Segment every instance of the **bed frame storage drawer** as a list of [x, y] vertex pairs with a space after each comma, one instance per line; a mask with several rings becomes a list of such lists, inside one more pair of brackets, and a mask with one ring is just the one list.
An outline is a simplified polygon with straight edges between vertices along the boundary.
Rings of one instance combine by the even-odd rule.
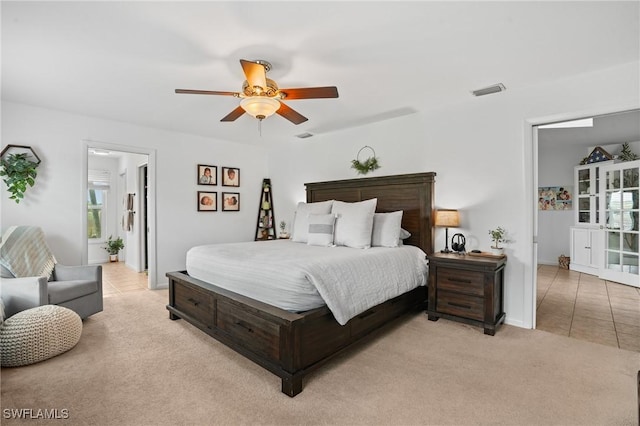
[[427, 300], [427, 286], [421, 286], [412, 290], [412, 291], [399, 296], [389, 301], [386, 307], [388, 318], [395, 318], [402, 315], [408, 311], [416, 307], [416, 300], [420, 301], [420, 308], [426, 308]]
[[216, 325], [219, 330], [227, 334], [242, 346], [253, 352], [267, 357], [273, 360], [280, 360], [280, 330], [277, 325], [249, 312], [241, 309], [221, 299], [218, 303], [217, 318]]
[[176, 282], [174, 286], [174, 307], [185, 314], [190, 316], [208, 328], [213, 328], [214, 324], [215, 308], [215, 301], [212, 295], [197, 287], [186, 283]]
[[351, 334], [354, 336], [361, 334], [373, 329], [377, 328], [386, 321], [388, 320], [387, 312], [384, 306], [375, 306], [360, 314], [350, 320]]

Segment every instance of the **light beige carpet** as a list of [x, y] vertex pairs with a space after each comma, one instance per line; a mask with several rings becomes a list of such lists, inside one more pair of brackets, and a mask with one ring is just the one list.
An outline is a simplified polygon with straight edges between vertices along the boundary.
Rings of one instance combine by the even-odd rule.
[[52, 421], [7, 419], [7, 409], [67, 409], [69, 418], [54, 424], [136, 425], [189, 424], [205, 425], [262, 424], [279, 425], [318, 424], [391, 425], [444, 424], [567, 425], [636, 425], [638, 417], [636, 375], [640, 365], [640, 354], [542, 332], [503, 326], [494, 337], [484, 335], [481, 329], [444, 320], [429, 322], [424, 314], [415, 314], [321, 368], [304, 382], [304, 391], [293, 399], [280, 393], [280, 379], [181, 320], [170, 322], [166, 308], [167, 290], [158, 292], [142, 291], [105, 298], [105, 311], [86, 320], [80, 342], [73, 350], [41, 363], [19, 368], [1, 369], [2, 424], [38, 424]]

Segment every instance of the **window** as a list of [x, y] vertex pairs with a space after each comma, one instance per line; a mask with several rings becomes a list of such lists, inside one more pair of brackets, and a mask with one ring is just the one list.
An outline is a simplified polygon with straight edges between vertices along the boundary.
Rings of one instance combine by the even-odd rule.
[[107, 218], [106, 207], [108, 194], [110, 175], [109, 171], [105, 170], [89, 170], [88, 194], [87, 203], [87, 235], [89, 240], [100, 240], [104, 239], [107, 232], [106, 227], [106, 216]]
[[104, 234], [104, 222], [103, 218], [106, 216], [105, 211], [105, 191], [96, 189], [88, 189], [88, 200], [87, 205], [88, 209], [87, 228], [87, 234], [89, 239], [102, 239]]

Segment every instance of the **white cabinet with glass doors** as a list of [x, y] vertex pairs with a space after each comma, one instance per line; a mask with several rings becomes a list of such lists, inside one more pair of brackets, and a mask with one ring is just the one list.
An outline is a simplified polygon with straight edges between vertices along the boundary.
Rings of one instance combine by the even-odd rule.
[[601, 278], [634, 286], [640, 287], [639, 262], [640, 258], [639, 248], [640, 232], [639, 218], [640, 214], [639, 205], [640, 186], [639, 182], [640, 168], [640, 160], [605, 165], [600, 168], [600, 224], [604, 231], [603, 245], [604, 255], [599, 275]]
[[601, 167], [607, 164], [612, 164], [613, 160], [604, 162], [594, 163], [586, 165], [576, 166], [574, 170], [575, 184], [575, 195], [574, 199], [576, 216], [575, 217], [575, 225], [598, 226], [600, 219], [599, 215], [600, 201], [600, 187]]

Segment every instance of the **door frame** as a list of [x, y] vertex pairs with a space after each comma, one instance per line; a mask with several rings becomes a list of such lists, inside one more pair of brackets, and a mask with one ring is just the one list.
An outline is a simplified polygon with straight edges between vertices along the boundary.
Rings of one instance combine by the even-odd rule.
[[[85, 211], [87, 207], [88, 173], [88, 149], [95, 149], [110, 150], [138, 154], [147, 155], [148, 161], [148, 201], [147, 205], [148, 237], [148, 289], [158, 289], [157, 270], [156, 202], [156, 162], [157, 154], [155, 149], [103, 142], [86, 139], [81, 142], [82, 155], [81, 198], [81, 211]], [[87, 217], [85, 213], [81, 217], [81, 232], [83, 249], [81, 258], [82, 264], [88, 264], [88, 258]]]
[[607, 107], [603, 107], [530, 118], [525, 119], [523, 124], [524, 142], [523, 156], [525, 188], [525, 199], [529, 200], [530, 204], [525, 215], [525, 221], [526, 229], [530, 229], [529, 240], [524, 257], [530, 259], [530, 262], [525, 262], [524, 286], [523, 327], [536, 329], [537, 293], [537, 245], [538, 207], [537, 202], [538, 180], [538, 156], [539, 152], [538, 139], [538, 126], [542, 125], [574, 120], [585, 118], [626, 112], [640, 109], [640, 103], [615, 103]]

